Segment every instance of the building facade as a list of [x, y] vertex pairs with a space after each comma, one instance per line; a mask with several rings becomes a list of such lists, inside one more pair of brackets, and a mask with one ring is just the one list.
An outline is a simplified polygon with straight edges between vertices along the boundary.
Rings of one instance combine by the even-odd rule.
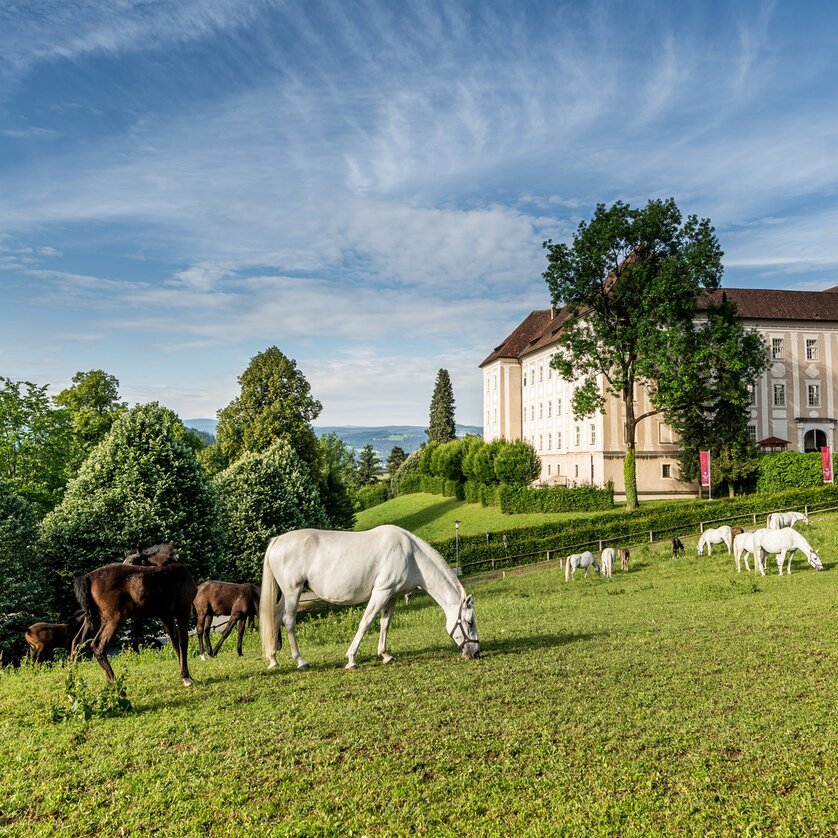
[[[563, 310], [546, 309], [532, 312], [480, 365], [483, 373], [484, 439], [525, 439], [533, 445], [542, 462], [540, 481], [548, 484], [613, 483], [617, 497], [624, 495], [623, 464], [626, 448], [624, 438], [624, 411], [620, 401], [606, 394], [604, 382], [600, 383], [606, 402], [605, 412], [579, 420], [573, 416], [571, 402], [576, 382], [564, 381], [550, 363], [568, 313]], [[817, 450], [825, 444], [834, 449], [838, 383], [834, 361], [838, 361], [838, 286], [821, 292], [745, 289], [723, 289], [728, 299], [735, 303], [746, 328], [757, 330], [764, 338], [770, 367], [752, 387], [749, 433], [756, 442], [793, 451]], [[678, 482], [678, 439], [659, 414], [643, 420], [637, 427], [637, 479], [639, 496], [647, 498], [697, 494], [697, 486]], [[637, 389], [635, 411], [639, 415], [650, 408], [644, 388]]]

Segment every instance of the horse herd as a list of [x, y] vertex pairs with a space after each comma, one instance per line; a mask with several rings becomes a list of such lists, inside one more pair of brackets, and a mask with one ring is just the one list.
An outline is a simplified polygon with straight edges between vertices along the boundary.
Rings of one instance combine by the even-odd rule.
[[[394, 659], [386, 650], [387, 630], [397, 597], [421, 587], [444, 609], [448, 635], [467, 659], [480, 656], [473, 602], [441, 555], [423, 540], [399, 527], [385, 525], [363, 533], [297, 530], [272, 539], [265, 553], [261, 591], [254, 585], [209, 580], [197, 586], [189, 569], [178, 561], [171, 543], [128, 552], [122, 562], [107, 564], [75, 579], [74, 592], [81, 609], [65, 623], [35, 623], [24, 634], [35, 663], [49, 658], [57, 648], [67, 649], [72, 658], [86, 644], [109, 681], [116, 680], [106, 652], [126, 618], [134, 618], [135, 642], [145, 620], [160, 619], [177, 652], [180, 676], [186, 686], [193, 684], [188, 667], [188, 632], [193, 612], [196, 616], [199, 653], [215, 656], [232, 629], [238, 625], [238, 652], [241, 656], [244, 628], [259, 616], [262, 645], [271, 667], [276, 666], [276, 650], [281, 644], [277, 622], [282, 619], [297, 668], [309, 666], [300, 653], [295, 632], [297, 606], [305, 586], [324, 601], [345, 606], [368, 602], [357, 632], [347, 652], [347, 669], [356, 669], [355, 654], [367, 629], [378, 613], [382, 612], [378, 655], [386, 663]], [[213, 618], [230, 615], [222, 635], [214, 649], [210, 637]]]
[[[200, 658], [214, 657], [233, 628], [238, 627], [237, 652], [241, 655], [244, 630], [258, 616], [262, 647], [271, 669], [277, 665], [276, 652], [281, 646], [279, 623], [284, 624], [292, 656], [298, 669], [308, 668], [296, 639], [296, 613], [305, 587], [319, 600], [338, 605], [366, 605], [356, 633], [346, 653], [348, 669], [356, 669], [356, 653], [368, 628], [380, 612], [379, 658], [386, 664], [394, 659], [387, 649], [387, 632], [397, 599], [421, 588], [444, 610], [447, 633], [466, 659], [478, 658], [480, 651], [473, 600], [442, 556], [423, 539], [397, 526], [385, 525], [361, 533], [309, 529], [292, 531], [273, 538], [265, 551], [261, 586], [210, 580], [197, 585], [189, 569], [178, 561], [171, 543], [129, 552], [121, 562], [107, 564], [75, 579], [74, 592], [81, 608], [66, 623], [34, 623], [24, 635], [35, 663], [48, 659], [56, 649], [65, 648], [72, 657], [87, 644], [109, 681], [115, 680], [106, 650], [127, 617], [134, 618], [134, 649], [145, 620], [160, 619], [177, 652], [180, 676], [186, 686], [193, 684], [188, 668], [188, 634], [193, 612], [196, 617]], [[816, 570], [824, 570], [818, 555], [794, 526], [799, 521], [809, 522], [805, 514], [791, 512], [770, 514], [766, 527], [752, 532], [726, 526], [703, 531], [698, 542], [698, 555], [722, 542], [734, 554], [738, 571], [742, 556], [749, 571], [748, 554], [754, 556], [755, 568], [765, 575], [765, 555], [776, 554], [779, 574], [788, 556], [787, 573], [791, 573], [791, 556], [799, 548]], [[570, 555], [565, 562], [565, 580], [570, 581], [578, 568], [591, 569], [610, 577], [617, 556], [623, 570], [629, 570], [629, 549], [604, 548], [599, 564], [591, 551]], [[215, 616], [230, 617], [215, 648], [209, 636]], [[672, 538], [673, 557], [685, 551], [679, 537]]]

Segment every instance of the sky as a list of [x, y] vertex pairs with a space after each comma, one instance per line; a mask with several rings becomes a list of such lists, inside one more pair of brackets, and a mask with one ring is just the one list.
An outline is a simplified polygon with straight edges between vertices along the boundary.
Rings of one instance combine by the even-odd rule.
[[213, 417], [239, 393], [238, 378], [254, 355], [273, 345], [295, 361], [324, 407], [315, 425], [426, 424], [437, 371], [445, 367], [452, 378], [458, 423], [482, 425], [482, 361], [531, 310], [548, 307], [543, 240], [567, 241], [598, 204], [674, 197], [683, 213], [711, 218], [725, 254], [724, 286], [817, 290], [838, 285], [838, 5], [833, 2], [494, 2], [383, 0], [0, 0], [0, 376], [49, 386], [53, 395], [70, 385], [74, 372], [101, 369], [115, 376], [128, 403], [159, 401], [185, 418]]

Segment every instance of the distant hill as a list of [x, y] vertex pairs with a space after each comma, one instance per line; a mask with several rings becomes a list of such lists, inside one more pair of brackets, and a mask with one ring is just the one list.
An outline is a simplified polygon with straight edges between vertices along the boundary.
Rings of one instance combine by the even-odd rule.
[[[383, 462], [393, 447], [399, 446], [409, 455], [428, 439], [423, 426], [395, 426], [314, 426], [314, 430], [318, 437], [333, 432], [352, 449], [359, 451], [367, 444], [371, 444]], [[217, 419], [196, 418], [182, 420], [185, 426], [196, 430], [215, 435]], [[456, 429], [457, 435], [461, 437], [467, 434], [482, 436], [483, 427], [457, 424]]]

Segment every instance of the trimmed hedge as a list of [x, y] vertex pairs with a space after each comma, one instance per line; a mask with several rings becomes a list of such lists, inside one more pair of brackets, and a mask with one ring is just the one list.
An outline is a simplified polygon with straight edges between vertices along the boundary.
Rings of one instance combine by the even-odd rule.
[[502, 485], [497, 490], [497, 501], [503, 513], [529, 513], [534, 512], [543, 513], [579, 511], [601, 511], [613, 509], [614, 503], [613, 485], [603, 488], [596, 488], [592, 486], [580, 486], [572, 488], [560, 487], [533, 487]]
[[355, 507], [356, 511], [361, 511], [383, 503], [388, 499], [388, 486], [386, 482], [377, 482], [379, 483], [362, 486], [356, 491], [355, 498]]
[[[813, 509], [838, 506], [838, 486], [823, 486], [715, 500], [676, 501], [627, 513], [619, 509], [575, 522], [545, 524], [491, 534], [488, 542], [485, 535], [459, 536], [459, 562], [470, 574], [494, 567], [512, 567], [543, 558], [547, 551], [560, 555], [588, 548], [598, 549], [600, 540], [603, 546], [630, 546], [650, 541], [650, 530], [657, 541], [677, 535], [697, 533], [699, 523], [729, 519], [725, 523], [754, 527], [754, 516], [762, 527], [769, 512], [807, 506]], [[455, 538], [433, 544], [451, 565], [455, 560]]]
[[[779, 491], [792, 488], [813, 487], [823, 486], [821, 456], [819, 452], [786, 452], [762, 455], [759, 461], [759, 475], [757, 480], [756, 491], [760, 493]], [[835, 467], [835, 456], [833, 456], [833, 474]]]
[[475, 481], [467, 481], [464, 485], [464, 499], [470, 503], [479, 503], [484, 507], [498, 503], [497, 494], [499, 487], [496, 485], [492, 485]]

